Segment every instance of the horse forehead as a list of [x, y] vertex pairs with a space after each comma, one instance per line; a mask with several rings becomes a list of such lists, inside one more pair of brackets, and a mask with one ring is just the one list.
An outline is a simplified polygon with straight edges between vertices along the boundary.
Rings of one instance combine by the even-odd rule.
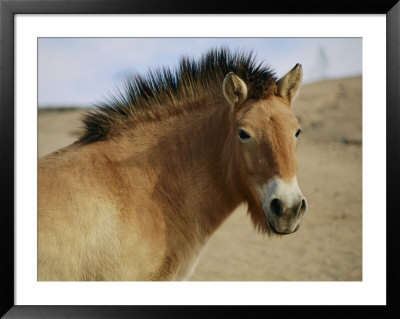
[[244, 115], [246, 118], [254, 124], [263, 129], [278, 129], [286, 127], [294, 127], [298, 125], [297, 119], [289, 105], [282, 101], [278, 98], [271, 98], [266, 100], [261, 100], [254, 103]]

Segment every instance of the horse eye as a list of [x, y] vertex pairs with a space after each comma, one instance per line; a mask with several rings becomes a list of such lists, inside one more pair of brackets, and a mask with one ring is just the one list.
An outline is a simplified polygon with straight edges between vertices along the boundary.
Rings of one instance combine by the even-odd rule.
[[300, 134], [301, 132], [302, 134], [302, 130], [300, 129], [298, 129], [295, 135], [296, 139]]
[[240, 140], [244, 141], [250, 139], [251, 136], [246, 132], [244, 130], [240, 129], [238, 132], [238, 133]]

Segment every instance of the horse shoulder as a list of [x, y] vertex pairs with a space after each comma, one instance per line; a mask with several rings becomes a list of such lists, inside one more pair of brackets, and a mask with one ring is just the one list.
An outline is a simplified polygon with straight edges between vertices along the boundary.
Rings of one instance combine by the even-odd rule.
[[160, 210], [151, 203], [147, 193], [139, 189], [133, 192], [120, 176], [121, 172], [110, 159], [93, 149], [82, 148], [55, 155], [39, 160], [38, 174], [39, 182], [39, 280], [86, 280], [139, 280], [144, 277], [150, 279], [158, 273], [164, 258], [163, 249], [165, 228]]

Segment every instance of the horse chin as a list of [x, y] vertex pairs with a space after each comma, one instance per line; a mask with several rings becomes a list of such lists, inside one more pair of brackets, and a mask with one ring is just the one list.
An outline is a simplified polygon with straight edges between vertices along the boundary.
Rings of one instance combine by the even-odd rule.
[[267, 219], [269, 227], [274, 234], [283, 236], [286, 235], [287, 235], [297, 232], [300, 227], [300, 225], [297, 225], [295, 229], [293, 231], [289, 232], [281, 232], [277, 230], [276, 229], [272, 223], [270, 222], [268, 218]]

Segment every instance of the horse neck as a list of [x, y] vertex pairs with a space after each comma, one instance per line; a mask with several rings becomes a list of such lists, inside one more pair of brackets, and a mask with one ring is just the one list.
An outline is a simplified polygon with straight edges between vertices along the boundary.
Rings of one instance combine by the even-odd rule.
[[[235, 151], [232, 117], [229, 108], [222, 97], [211, 101], [198, 101], [197, 107], [188, 107], [189, 111], [159, 121], [142, 124], [129, 133], [123, 134], [127, 140], [132, 138], [131, 142], [119, 144], [126, 145], [135, 144], [130, 149], [138, 145], [141, 150], [135, 157], [140, 157], [141, 167], [145, 163], [152, 176], [155, 191], [152, 197], [163, 207], [166, 221], [175, 224], [179, 221], [183, 228], [181, 232], [189, 230], [199, 238], [204, 240], [210, 236], [240, 203], [241, 200], [236, 189]], [[142, 145], [149, 145], [145, 150]]]

